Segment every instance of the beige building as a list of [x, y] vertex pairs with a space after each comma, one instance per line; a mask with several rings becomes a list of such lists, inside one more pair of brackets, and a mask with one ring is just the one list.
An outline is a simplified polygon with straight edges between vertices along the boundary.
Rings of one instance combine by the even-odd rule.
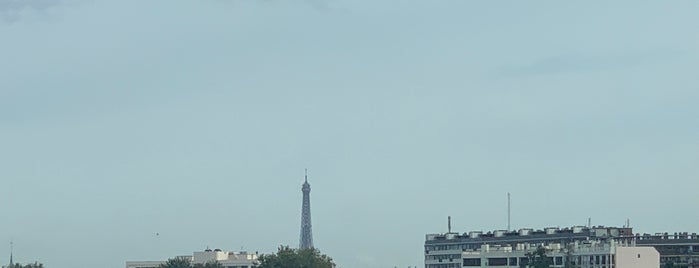
[[[178, 256], [178, 258], [185, 258], [191, 261], [192, 264], [203, 264], [215, 261], [220, 263], [225, 268], [251, 268], [256, 267], [259, 263], [257, 260], [258, 256], [257, 253], [237, 252], [229, 252], [218, 249], [212, 250], [208, 249], [202, 252], [194, 252], [192, 255]], [[165, 261], [127, 261], [125, 268], [158, 268], [161, 264], [165, 264], [167, 262]]]
[[659, 263], [660, 256], [659, 252], [653, 247], [616, 247], [616, 261], [619, 268], [631, 267], [638, 268], [656, 268], [660, 267], [660, 261]]

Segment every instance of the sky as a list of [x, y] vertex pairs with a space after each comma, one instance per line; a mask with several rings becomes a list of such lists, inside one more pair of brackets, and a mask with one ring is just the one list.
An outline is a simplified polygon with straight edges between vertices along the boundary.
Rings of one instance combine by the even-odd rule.
[[298, 246], [304, 168], [309, 168], [314, 244], [343, 268], [423, 266], [424, 234], [447, 232], [447, 215], [452, 217], [453, 231], [492, 230], [507, 228], [507, 192], [512, 194], [512, 228], [585, 225], [622, 226], [628, 218], [636, 233], [699, 231], [699, 46], [699, 1], [558, 1], [372, 0], [207, 0], [187, 1], [153, 0], [0, 0], [0, 263], [9, 263], [10, 241], [14, 241], [14, 261], [41, 262], [48, 267], [122, 267], [127, 260], [161, 260], [209, 248], [273, 253], [279, 245]]

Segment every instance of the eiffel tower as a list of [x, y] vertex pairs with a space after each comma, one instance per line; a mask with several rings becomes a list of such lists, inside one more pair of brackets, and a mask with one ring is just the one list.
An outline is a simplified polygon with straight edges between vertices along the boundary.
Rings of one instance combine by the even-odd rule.
[[313, 243], [311, 219], [310, 200], [310, 185], [307, 180], [307, 168], [306, 170], [305, 177], [305, 181], [302, 187], [303, 196], [302, 211], [301, 225], [300, 238], [299, 249], [309, 249], [314, 247]]

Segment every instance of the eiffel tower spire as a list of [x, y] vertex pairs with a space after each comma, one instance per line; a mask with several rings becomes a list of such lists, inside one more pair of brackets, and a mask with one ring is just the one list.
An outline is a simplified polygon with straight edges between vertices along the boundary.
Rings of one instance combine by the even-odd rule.
[[14, 266], [13, 259], [13, 241], [11, 241], [10, 244], [11, 247], [9, 248], [11, 249], [10, 260], [9, 266], [10, 268]]
[[299, 249], [306, 249], [313, 248], [312, 228], [311, 221], [310, 198], [310, 185], [307, 180], [307, 169], [306, 169], [304, 182], [302, 186], [303, 199], [302, 208], [302, 212], [301, 227]]

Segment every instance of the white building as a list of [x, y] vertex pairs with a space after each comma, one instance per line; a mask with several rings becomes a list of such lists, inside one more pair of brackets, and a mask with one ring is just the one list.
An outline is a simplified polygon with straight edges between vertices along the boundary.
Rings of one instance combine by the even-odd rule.
[[491, 267], [519, 267], [528, 262], [527, 253], [533, 252], [540, 246], [546, 247], [548, 257], [553, 267], [565, 267], [568, 262], [575, 268], [660, 268], [660, 255], [656, 249], [650, 246], [638, 246], [630, 228], [604, 227], [586, 227], [576, 226], [562, 229], [550, 227], [542, 230], [524, 229], [509, 231], [501, 230], [485, 233], [478, 231], [465, 233], [427, 234], [425, 242], [425, 268]]
[[[620, 245], [612, 240], [608, 242], [595, 241], [577, 242], [566, 246], [556, 243], [545, 245], [546, 255], [553, 267], [564, 267], [569, 259], [572, 267], [581, 268], [658, 268], [660, 264], [660, 254], [652, 247], [639, 247], [628, 245]], [[529, 260], [526, 254], [535, 251], [539, 245], [519, 243], [515, 246], [503, 245], [483, 245], [478, 249], [456, 251], [449, 254], [426, 255], [425, 266], [431, 268], [474, 267], [520, 267], [527, 264]], [[448, 255], [449, 259], [444, 258], [444, 255]]]
[[[257, 260], [258, 256], [257, 253], [237, 252], [228, 252], [218, 249], [212, 250], [208, 249], [202, 252], [195, 252], [191, 255], [182, 256], [178, 256], [178, 258], [185, 258], [190, 260], [192, 264], [204, 264], [208, 262], [218, 262], [225, 268], [251, 268], [256, 267], [259, 263]], [[163, 261], [126, 261], [126, 268], [158, 268], [161, 264], [165, 264], [167, 260]]]

